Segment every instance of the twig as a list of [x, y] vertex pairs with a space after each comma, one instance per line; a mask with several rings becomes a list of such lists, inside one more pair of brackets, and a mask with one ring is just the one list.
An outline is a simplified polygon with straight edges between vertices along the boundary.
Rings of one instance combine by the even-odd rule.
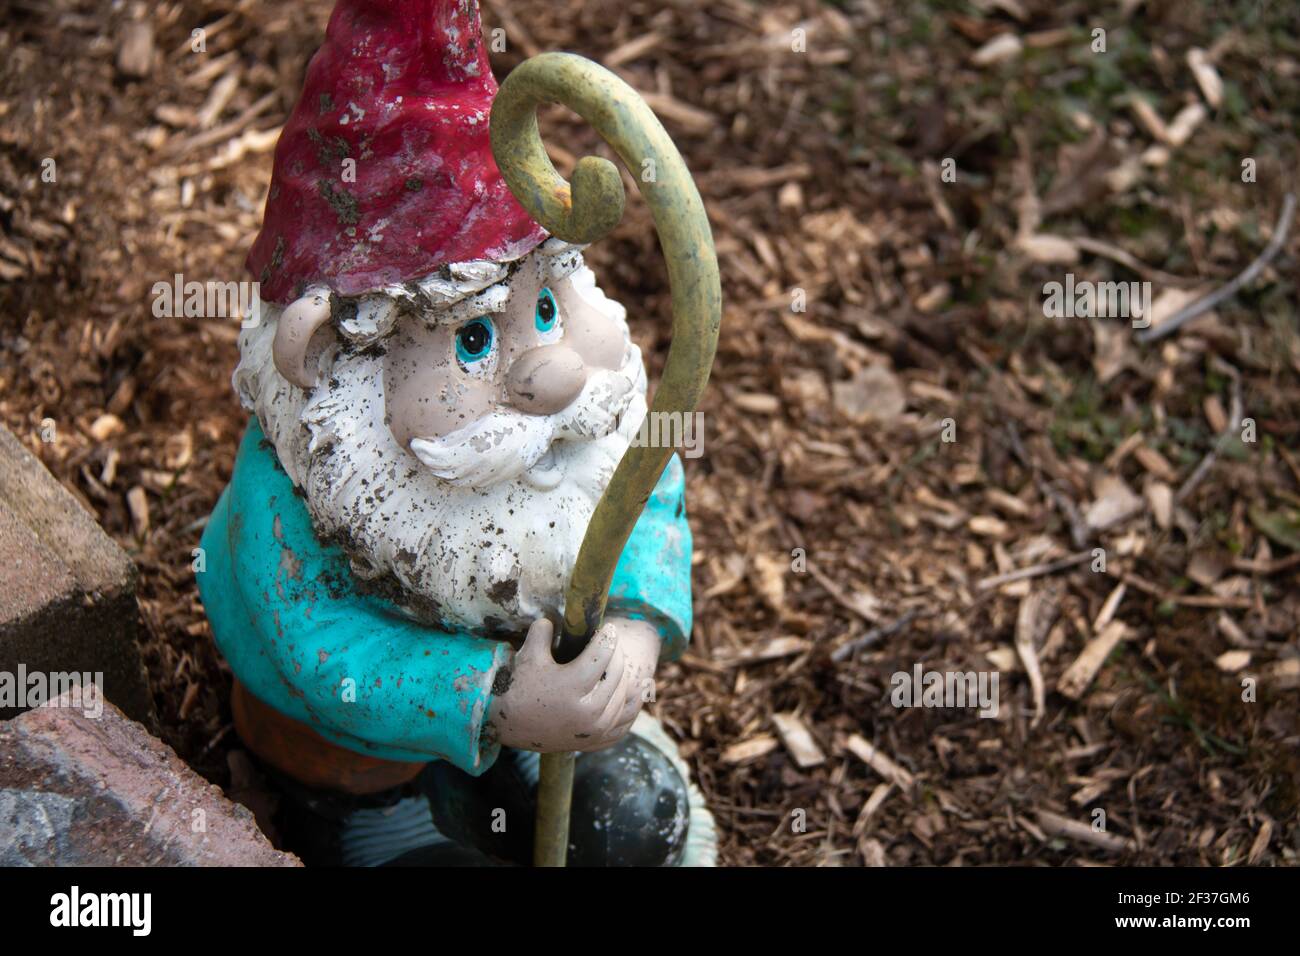
[[1086, 823], [1068, 818], [1052, 812], [1039, 809], [1036, 814], [1038, 825], [1048, 834], [1091, 845], [1110, 852], [1131, 852], [1136, 849], [1135, 844], [1131, 841], [1097, 829]]
[[1295, 208], [1295, 195], [1288, 192], [1284, 197], [1282, 210], [1269, 243], [1256, 259], [1241, 273], [1225, 285], [1188, 305], [1157, 326], [1144, 331], [1135, 336], [1139, 343], [1149, 343], [1167, 336], [1192, 319], [1214, 308], [1220, 303], [1234, 295], [1244, 286], [1251, 282], [1280, 251], [1289, 232]]
[[1232, 377], [1234, 385], [1227, 427], [1216, 436], [1212, 446], [1174, 495], [1174, 502], [1180, 504], [1188, 498], [1217, 461], [1219, 451], [1228, 436], [1238, 430], [1244, 410], [1241, 394], [1240, 373], [1232, 366], [1222, 363], [1227, 368], [1223, 369]]
[[1163, 600], [1180, 605], [1190, 607], [1217, 608], [1229, 608], [1247, 610], [1255, 607], [1255, 602], [1249, 597], [1223, 597], [1215, 595], [1181, 595], [1169, 593], [1163, 596]]
[[1029, 727], [1034, 728], [1040, 723], [1045, 711], [1045, 687], [1037, 653], [1037, 644], [1055, 619], [1059, 606], [1059, 598], [1057, 590], [1049, 588], [1031, 592], [1020, 602], [1015, 630], [1015, 646], [1030, 682], [1034, 706], [1034, 714]]
[[227, 735], [234, 727], [233, 723], [227, 723], [212, 738], [196, 758], [196, 762], [200, 761], [208, 755]]
[[885, 782], [877, 785], [864, 803], [852, 828], [852, 833], [855, 838], [859, 838], [865, 834], [869, 821], [896, 786], [891, 782]]
[[1245, 571], [1256, 574], [1269, 575], [1278, 573], [1300, 565], [1300, 552], [1283, 558], [1267, 561], [1262, 561], [1240, 558], [1233, 559], [1233, 566], [1235, 570]]
[[1131, 572], [1127, 572], [1122, 579], [1125, 583], [1164, 602], [1193, 607], [1251, 609], [1255, 604], [1251, 598], [1222, 597], [1215, 595], [1183, 595], [1167, 591]]
[[1114, 588], [1105, 600], [1102, 607], [1092, 625], [1093, 633], [1099, 632], [1112, 621], [1120, 603], [1123, 599], [1127, 590], [1127, 585], [1121, 581]]
[[1278, 451], [1290, 470], [1297, 484], [1300, 485], [1300, 466], [1290, 452], [1282, 445], [1276, 446]]
[[1123, 621], [1113, 620], [1087, 643], [1078, 656], [1060, 677], [1057, 686], [1058, 692], [1072, 700], [1079, 701], [1090, 685], [1112, 651], [1130, 633], [1127, 626]]
[[177, 160], [183, 158], [193, 151], [228, 139], [239, 134], [259, 116], [278, 102], [280, 94], [277, 89], [262, 96], [232, 120], [166, 147], [164, 154], [168, 159]]
[[809, 573], [827, 592], [835, 602], [873, 625], [879, 621], [879, 615], [872, 609], [865, 606], [853, 597], [847, 594], [826, 575], [809, 562], [807, 569]]
[[851, 656], [855, 651], [868, 646], [884, 638], [892, 636], [907, 626], [917, 616], [917, 612], [914, 608], [889, 624], [873, 628], [861, 637], [851, 641], [835, 649], [830, 656], [833, 661], [842, 662]]
[[1166, 285], [1181, 287], [1190, 285], [1197, 280], [1174, 275], [1148, 265], [1123, 249], [1105, 242], [1084, 236], [1070, 236], [1069, 240], [1082, 250], [1111, 260], [1150, 280], [1154, 280]]
[[848, 750], [868, 765], [885, 780], [894, 784], [904, 791], [910, 790], [914, 782], [914, 776], [860, 735], [854, 733], [844, 742]]
[[1174, 499], [1179, 504], [1191, 494], [1215, 463], [1217, 459], [1217, 442], [1215, 447], [1204, 456], [1201, 461], [1188, 478], [1175, 494]]
[[1087, 543], [1089, 536], [1088, 528], [1075, 503], [1051, 483], [1042, 478], [1038, 473], [1038, 466], [1034, 464], [1035, 482], [1043, 496], [1054, 504], [1064, 515], [1070, 527], [1071, 540], [1076, 548], [1083, 548]]
[[976, 584], [977, 590], [986, 590], [1024, 579], [1055, 573], [1085, 562], [1093, 556], [1092, 551], [1082, 551], [1053, 561], [1034, 565], [982, 579]]

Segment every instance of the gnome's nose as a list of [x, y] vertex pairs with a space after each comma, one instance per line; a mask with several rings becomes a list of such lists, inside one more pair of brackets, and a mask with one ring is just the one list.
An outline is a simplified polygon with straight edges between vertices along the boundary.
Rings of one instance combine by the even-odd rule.
[[525, 413], [541, 415], [552, 414], [566, 408], [581, 392], [586, 382], [587, 374], [584, 362], [576, 352], [562, 345], [551, 345], [531, 349], [514, 362], [507, 376], [507, 388], [512, 405]]

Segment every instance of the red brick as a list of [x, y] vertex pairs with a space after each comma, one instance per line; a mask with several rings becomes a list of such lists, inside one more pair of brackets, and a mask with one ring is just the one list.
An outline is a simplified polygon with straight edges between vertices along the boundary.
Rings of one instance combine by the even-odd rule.
[[[251, 811], [226, 799], [220, 789], [197, 776], [169, 748], [106, 701], [99, 718], [86, 717], [65, 694], [55, 705], [41, 707], [0, 725], [0, 866], [49, 865], [87, 865], [298, 866], [297, 857], [275, 850], [255, 824]], [[194, 823], [201, 818], [204, 830], [196, 832]]]

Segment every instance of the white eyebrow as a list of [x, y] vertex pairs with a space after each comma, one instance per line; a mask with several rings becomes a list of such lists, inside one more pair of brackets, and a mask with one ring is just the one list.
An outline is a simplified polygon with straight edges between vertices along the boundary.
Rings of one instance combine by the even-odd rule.
[[441, 308], [420, 309], [420, 316], [428, 325], [456, 325], [482, 315], [503, 311], [508, 299], [510, 290], [507, 282], [500, 282], [482, 291]]

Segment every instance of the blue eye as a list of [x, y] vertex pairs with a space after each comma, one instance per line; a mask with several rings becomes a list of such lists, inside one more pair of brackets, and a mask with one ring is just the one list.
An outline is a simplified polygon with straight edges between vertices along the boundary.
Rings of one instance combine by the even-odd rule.
[[538, 331], [544, 333], [551, 331], [556, 325], [559, 315], [558, 308], [553, 295], [549, 288], [543, 288], [539, 294], [536, 305], [535, 318], [535, 324]]
[[483, 316], [470, 321], [456, 332], [456, 348], [457, 358], [463, 363], [467, 365], [481, 361], [491, 353], [494, 339], [494, 329], [490, 318]]

